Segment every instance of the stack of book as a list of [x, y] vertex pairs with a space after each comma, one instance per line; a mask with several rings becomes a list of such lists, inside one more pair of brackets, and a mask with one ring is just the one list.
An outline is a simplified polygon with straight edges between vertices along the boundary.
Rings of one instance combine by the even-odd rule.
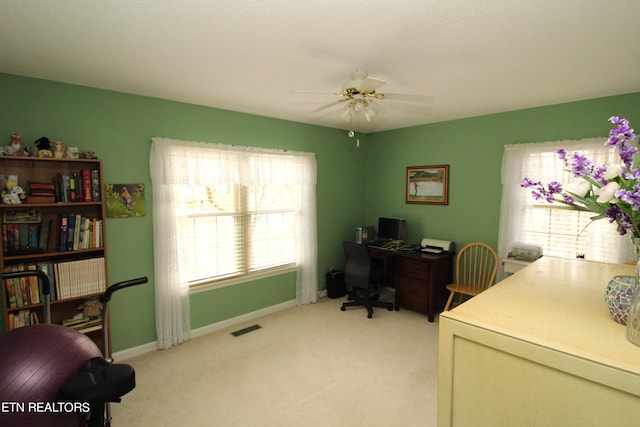
[[29, 192], [27, 196], [26, 203], [54, 203], [56, 200], [56, 195], [55, 186], [53, 182], [39, 182], [29, 181]]
[[86, 333], [96, 330], [102, 329], [102, 322], [100, 317], [92, 317], [82, 316], [82, 317], [67, 319], [63, 320], [62, 325], [68, 327], [75, 329], [81, 332]]

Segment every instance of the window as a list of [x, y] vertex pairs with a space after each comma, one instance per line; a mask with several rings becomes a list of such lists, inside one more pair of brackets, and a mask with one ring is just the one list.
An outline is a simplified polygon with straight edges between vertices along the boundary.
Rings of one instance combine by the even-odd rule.
[[606, 220], [591, 221], [592, 213], [566, 209], [564, 205], [535, 201], [528, 190], [520, 187], [521, 180], [526, 177], [547, 183], [555, 180], [566, 185], [576, 180], [570, 172], [566, 171], [563, 163], [554, 152], [557, 147], [564, 147], [568, 152], [581, 151], [597, 165], [616, 162], [616, 155], [613, 149], [603, 145], [607, 138], [592, 138], [573, 141], [556, 141], [540, 143], [507, 145], [504, 152], [502, 171], [502, 188], [503, 188], [499, 235], [499, 255], [505, 258], [515, 242], [521, 242], [542, 247], [544, 255], [572, 258], [576, 257], [605, 262], [623, 262], [633, 259], [629, 239], [622, 238], [618, 235], [615, 224], [611, 224]]
[[[179, 260], [181, 280], [190, 287], [271, 272], [298, 268], [301, 263], [301, 250], [307, 241], [315, 243], [315, 201], [309, 197], [310, 192], [315, 199], [315, 160], [312, 154], [294, 152], [181, 141], [161, 140], [166, 143], [158, 146], [164, 148], [160, 164], [166, 192], [171, 204], [163, 204], [158, 208], [168, 212], [177, 235], [177, 256]], [[312, 225], [305, 222], [311, 217]], [[154, 180], [154, 192], [157, 186]]]
[[284, 185], [267, 185], [245, 186], [240, 185], [196, 186], [181, 185], [176, 187], [179, 201], [178, 208], [185, 218], [182, 230], [193, 244], [186, 247], [186, 267], [190, 286], [233, 277], [248, 275], [286, 266], [294, 266], [296, 261], [295, 245], [296, 211], [296, 201], [293, 193]]

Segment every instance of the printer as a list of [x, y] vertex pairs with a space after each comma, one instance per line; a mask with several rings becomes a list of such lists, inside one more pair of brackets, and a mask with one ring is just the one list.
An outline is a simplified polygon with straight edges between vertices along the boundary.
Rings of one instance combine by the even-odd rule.
[[455, 243], [451, 241], [440, 240], [427, 238], [423, 238], [420, 245], [421, 247], [421, 251], [427, 253], [431, 253], [436, 254], [444, 252], [455, 252]]

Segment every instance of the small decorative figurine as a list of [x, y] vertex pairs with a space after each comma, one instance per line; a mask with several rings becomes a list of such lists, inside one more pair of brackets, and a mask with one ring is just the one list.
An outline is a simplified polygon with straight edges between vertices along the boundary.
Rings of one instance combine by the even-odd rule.
[[19, 186], [15, 186], [8, 191], [2, 198], [4, 203], [9, 204], [21, 204], [23, 199], [26, 197], [25, 191]]
[[11, 147], [13, 151], [13, 155], [24, 156], [26, 155], [24, 151], [23, 146], [22, 137], [18, 134], [12, 134], [10, 138], [11, 138], [9, 145], [9, 147]]
[[54, 141], [52, 142], [51, 143], [51, 148], [53, 152], [53, 157], [56, 158], [64, 158], [65, 156], [65, 146], [64, 142], [60, 141]]
[[72, 159], [78, 159], [79, 157], [79, 148], [77, 147], [68, 147], [66, 153], [67, 158]]
[[37, 152], [37, 156], [39, 157], [48, 158], [53, 157], [53, 152], [49, 149], [51, 148], [51, 144], [50, 140], [46, 137], [43, 136], [34, 142], [36, 145], [38, 150]]

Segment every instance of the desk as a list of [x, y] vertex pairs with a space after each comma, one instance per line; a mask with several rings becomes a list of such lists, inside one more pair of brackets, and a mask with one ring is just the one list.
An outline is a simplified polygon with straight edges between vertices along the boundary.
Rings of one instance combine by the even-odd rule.
[[436, 309], [441, 310], [444, 306], [449, 294], [445, 286], [452, 281], [452, 273], [454, 253], [430, 254], [386, 251], [381, 249], [371, 248], [371, 254], [374, 259], [383, 259], [391, 265], [393, 284], [395, 288], [395, 309], [398, 310], [402, 307], [428, 315], [428, 320], [434, 323]]
[[556, 258], [545, 256], [477, 296], [439, 317], [438, 422], [439, 427], [477, 425], [506, 426], [607, 426], [632, 425], [640, 419], [640, 348], [626, 340], [626, 328], [612, 320], [603, 297], [608, 282], [614, 275], [633, 275], [634, 268], [628, 265]]

